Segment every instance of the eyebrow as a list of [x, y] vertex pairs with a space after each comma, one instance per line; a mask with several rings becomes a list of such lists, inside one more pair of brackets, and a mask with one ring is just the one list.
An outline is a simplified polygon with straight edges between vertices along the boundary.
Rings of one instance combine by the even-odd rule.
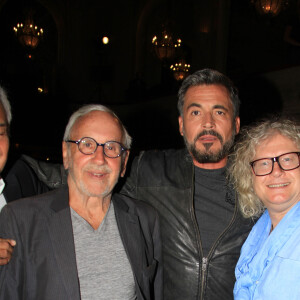
[[0, 123], [0, 127], [6, 127], [8, 125], [5, 123]]
[[[222, 105], [216, 104], [218, 105], [215, 105], [211, 108], [216, 109], [222, 109], [226, 111], [227, 112], [230, 110]], [[196, 107], [201, 108], [202, 106], [201, 104], [197, 103], [190, 103], [192, 104], [188, 105], [187, 110], [191, 108], [192, 107]]]

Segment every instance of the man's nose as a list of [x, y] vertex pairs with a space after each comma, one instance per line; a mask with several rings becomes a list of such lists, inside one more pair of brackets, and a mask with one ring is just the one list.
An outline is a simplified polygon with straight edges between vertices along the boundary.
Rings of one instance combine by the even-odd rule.
[[100, 145], [101, 146], [98, 146], [96, 150], [93, 154], [93, 159], [97, 160], [97, 162], [104, 162], [106, 158], [105, 154], [104, 153], [104, 147]]
[[205, 128], [209, 128], [210, 129], [214, 127], [215, 126], [214, 119], [211, 113], [206, 113], [205, 115], [204, 113], [202, 126]]

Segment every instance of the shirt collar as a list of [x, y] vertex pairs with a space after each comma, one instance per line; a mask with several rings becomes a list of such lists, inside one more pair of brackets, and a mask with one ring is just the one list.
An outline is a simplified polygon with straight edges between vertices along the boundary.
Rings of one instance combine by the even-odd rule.
[[1, 195], [5, 186], [5, 183], [3, 179], [1, 177], [0, 182], [0, 193]]

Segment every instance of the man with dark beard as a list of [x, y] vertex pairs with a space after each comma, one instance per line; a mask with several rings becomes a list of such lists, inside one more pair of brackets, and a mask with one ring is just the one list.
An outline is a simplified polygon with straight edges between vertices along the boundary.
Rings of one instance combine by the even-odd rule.
[[179, 130], [184, 139], [187, 149], [143, 152], [134, 160], [130, 175], [122, 189], [122, 193], [147, 202], [157, 209], [160, 215], [163, 247], [164, 271], [164, 299], [169, 300], [197, 299], [218, 300], [223, 300], [233, 299], [233, 288], [235, 280], [234, 269], [239, 256], [240, 249], [252, 226], [252, 222], [243, 218], [237, 209], [235, 194], [231, 186], [227, 183], [226, 172], [228, 161], [228, 155], [234, 142], [234, 138], [240, 127], [238, 94], [230, 79], [215, 70], [206, 69], [196, 72], [184, 80], [178, 94], [179, 124]]
[[[234, 142], [234, 138], [240, 127], [239, 110], [240, 103], [237, 91], [229, 78], [214, 70], [206, 69], [195, 72], [184, 80], [178, 94], [179, 129], [187, 148], [179, 150], [151, 151], [142, 152], [133, 162], [130, 175], [127, 179], [121, 193], [149, 203], [157, 209], [160, 217], [163, 248], [164, 272], [164, 300], [192, 300], [196, 299], [217, 300], [226, 300], [233, 299], [233, 288], [235, 280], [234, 271], [239, 255], [241, 247], [253, 224], [251, 220], [243, 218], [237, 209], [235, 193], [226, 180], [226, 173], [228, 161], [228, 155]], [[36, 165], [31, 161], [31, 167], [35, 169], [40, 179], [45, 182], [50, 189], [63, 184], [63, 179], [59, 175], [56, 181], [53, 177], [53, 168], [46, 164], [42, 170], [40, 165]], [[57, 175], [62, 173], [56, 170]], [[51, 180], [45, 181], [51, 176]]]

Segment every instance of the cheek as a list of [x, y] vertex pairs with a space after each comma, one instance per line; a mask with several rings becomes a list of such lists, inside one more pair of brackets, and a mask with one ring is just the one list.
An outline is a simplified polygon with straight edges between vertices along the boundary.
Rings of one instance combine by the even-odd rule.
[[8, 138], [3, 138], [0, 142], [0, 152], [3, 157], [6, 157], [8, 153], [9, 146], [9, 142]]
[[109, 163], [108, 164], [108, 165], [111, 169], [113, 171], [117, 174], [120, 174], [121, 172], [122, 164], [121, 159], [116, 160], [118, 161], [112, 161]]
[[263, 185], [261, 181], [262, 180], [259, 180], [256, 176], [253, 180], [253, 187], [255, 194], [259, 197], [260, 197], [262, 190]]

